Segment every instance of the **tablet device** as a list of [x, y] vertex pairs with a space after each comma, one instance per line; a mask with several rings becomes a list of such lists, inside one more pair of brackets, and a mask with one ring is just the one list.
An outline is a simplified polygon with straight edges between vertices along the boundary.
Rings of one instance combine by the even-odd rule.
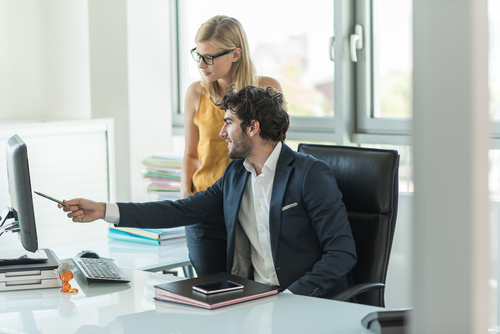
[[212, 283], [197, 285], [196, 285], [192, 287], [194, 291], [200, 292], [204, 294], [212, 294], [238, 290], [242, 289], [245, 287], [242, 285], [228, 280], [224, 280], [226, 281], [223, 281]]

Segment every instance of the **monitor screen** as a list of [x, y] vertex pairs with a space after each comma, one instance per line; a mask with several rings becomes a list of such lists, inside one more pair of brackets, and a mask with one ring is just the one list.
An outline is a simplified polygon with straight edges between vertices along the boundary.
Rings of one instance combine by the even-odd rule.
[[14, 219], [19, 225], [19, 236], [22, 244], [25, 249], [31, 252], [36, 252], [38, 249], [38, 245], [34, 211], [28, 159], [27, 147], [23, 140], [16, 134], [8, 140], [6, 149], [7, 157], [7, 169], [9, 190], [11, 201], [11, 207], [10, 212]]

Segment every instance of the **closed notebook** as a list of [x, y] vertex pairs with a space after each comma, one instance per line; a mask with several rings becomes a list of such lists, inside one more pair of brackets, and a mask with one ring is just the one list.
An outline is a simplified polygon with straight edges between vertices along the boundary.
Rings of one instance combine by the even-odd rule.
[[[155, 286], [155, 299], [160, 300], [186, 304], [200, 307], [208, 309], [214, 309], [225, 306], [276, 294], [278, 293], [278, 288], [260, 283], [233, 275], [228, 273], [218, 273], [210, 275], [168, 283], [161, 284]], [[244, 289], [208, 295], [193, 290], [193, 286], [218, 282], [228, 280], [243, 285]]]

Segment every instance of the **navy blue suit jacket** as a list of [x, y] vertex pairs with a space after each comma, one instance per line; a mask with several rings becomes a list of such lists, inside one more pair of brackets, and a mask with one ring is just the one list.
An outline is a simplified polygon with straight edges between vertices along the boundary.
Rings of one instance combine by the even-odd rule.
[[[356, 262], [355, 246], [342, 197], [331, 169], [326, 163], [311, 156], [296, 152], [283, 144], [276, 169], [270, 206], [270, 235], [272, 254], [277, 275], [282, 289], [288, 289], [296, 294], [330, 297], [350, 286], [347, 275]], [[232, 267], [235, 245], [236, 226], [239, 224], [238, 215], [240, 204], [250, 174], [243, 165], [244, 159], [237, 159], [229, 164], [222, 178], [205, 191], [175, 202], [168, 201], [145, 203], [118, 203], [120, 212], [120, 227], [162, 228], [187, 225], [209, 220], [224, 220], [228, 231], [227, 260], [229, 273]]]

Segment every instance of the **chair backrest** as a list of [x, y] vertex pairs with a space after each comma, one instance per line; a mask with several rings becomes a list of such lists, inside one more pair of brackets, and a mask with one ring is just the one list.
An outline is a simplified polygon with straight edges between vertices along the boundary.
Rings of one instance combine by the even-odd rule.
[[[336, 178], [339, 188], [343, 195], [343, 201], [346, 207], [357, 251], [358, 261], [351, 272], [354, 284], [369, 283], [385, 283], [396, 220], [398, 203], [398, 179], [399, 155], [397, 151], [354, 147], [305, 144], [299, 144], [298, 151], [311, 155], [326, 162], [331, 168]], [[373, 305], [385, 306], [384, 297], [384, 289], [374, 291], [369, 291], [356, 296], [358, 303]]]

